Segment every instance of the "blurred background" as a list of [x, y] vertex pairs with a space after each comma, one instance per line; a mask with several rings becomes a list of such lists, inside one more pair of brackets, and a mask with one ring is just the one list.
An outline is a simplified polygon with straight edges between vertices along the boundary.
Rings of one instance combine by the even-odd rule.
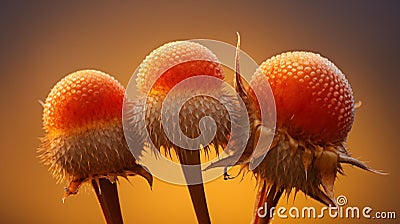
[[[335, 195], [346, 195], [349, 206], [371, 207], [376, 211], [395, 211], [400, 216], [400, 171], [399, 164], [400, 152], [397, 143], [399, 130], [400, 96], [399, 56], [400, 46], [400, 4], [395, 1], [372, 1], [365, 1], [198, 1], [148, 1], [144, 3], [100, 1], [86, 1], [58, 3], [51, 1], [2, 1], [0, 8], [0, 86], [1, 96], [0, 187], [0, 223], [104, 223], [103, 218], [93, 191], [89, 188], [83, 188], [78, 195], [68, 198], [63, 205], [61, 199], [65, 183], [57, 184], [37, 158], [38, 137], [43, 136], [41, 120], [42, 108], [37, 100], [44, 100], [54, 84], [64, 76], [79, 69], [92, 68], [101, 70], [114, 76], [125, 86], [141, 61], [155, 48], [167, 42], [177, 40], [199, 38], [213, 39], [235, 44], [237, 30], [242, 36], [242, 50], [250, 54], [258, 64], [274, 55], [285, 51], [304, 50], [318, 52], [333, 61], [346, 75], [352, 86], [356, 100], [363, 101], [363, 106], [357, 110], [355, 123], [348, 139], [348, 147], [355, 157], [368, 162], [369, 166], [389, 172], [388, 176], [376, 175], [345, 165], [345, 176], [339, 176], [335, 188]], [[155, 180], [152, 192], [143, 178], [135, 177], [129, 181], [121, 180], [119, 188], [124, 219], [126, 223], [195, 223], [195, 217], [186, 188]], [[206, 184], [206, 192], [213, 223], [250, 223], [256, 190], [255, 181], [248, 175], [243, 179], [225, 181], [221, 178]], [[280, 201], [279, 206], [292, 207], [315, 206], [319, 208], [320, 204], [299, 194], [294, 201], [292, 197]], [[353, 220], [324, 218], [321, 223], [399, 223], [395, 220]], [[276, 219], [273, 223], [316, 223], [314, 219]]]

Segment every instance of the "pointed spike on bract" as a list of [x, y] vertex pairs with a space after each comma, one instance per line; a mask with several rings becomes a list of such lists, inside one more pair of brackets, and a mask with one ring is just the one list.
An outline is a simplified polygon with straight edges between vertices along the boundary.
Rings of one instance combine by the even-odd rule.
[[321, 183], [324, 190], [328, 197], [332, 200], [334, 200], [334, 183], [335, 177], [322, 177]]
[[153, 177], [150, 173], [146, 167], [139, 165], [135, 167], [134, 172], [136, 174], [143, 177], [144, 178], [145, 178], [149, 185], [152, 190], [153, 182]]
[[334, 182], [336, 178], [337, 169], [338, 163], [338, 154], [335, 152], [329, 150], [325, 150], [321, 153], [320, 157], [316, 158], [315, 162], [314, 163], [315, 169], [319, 172], [321, 184], [327, 196], [333, 201], [334, 199], [334, 195], [333, 190], [334, 186]]
[[236, 90], [239, 94], [241, 96], [247, 96], [247, 94], [245, 90], [240, 72], [240, 35], [237, 31], [237, 42], [235, 58], [235, 80], [234, 85]]
[[359, 109], [362, 105], [362, 101], [357, 101], [359, 102], [355, 103], [354, 107], [355, 109]]
[[353, 165], [367, 171], [378, 174], [383, 175], [387, 175], [390, 174], [382, 171], [376, 170], [372, 168], [369, 167], [362, 162], [352, 157], [344, 155], [345, 154], [339, 154], [339, 159], [337, 160], [341, 163], [345, 163], [348, 164]]
[[126, 173], [124, 173], [119, 176], [123, 178], [130, 183], [130, 181], [127, 176]]
[[235, 61], [236, 65], [236, 73], [240, 75], [240, 45], [241, 43], [240, 36], [239, 32], [235, 33], [237, 34], [237, 39], [236, 54], [235, 58], [237, 59]]
[[313, 158], [312, 154], [310, 150], [310, 149], [305, 148], [304, 151], [304, 153], [302, 155], [302, 161], [304, 168], [306, 180], [308, 179], [308, 170], [312, 162]]
[[286, 203], [289, 203], [289, 198], [292, 191], [292, 188], [291, 188], [287, 190], [286, 189], [285, 195], [286, 199]]
[[95, 177], [94, 178], [94, 179], [97, 185], [98, 191], [100, 195], [102, 194], [100, 184], [99, 178], [97, 176]]
[[45, 103], [41, 100], [38, 100], [38, 103], [44, 108], [45, 107]]
[[296, 188], [295, 191], [293, 201], [293, 203], [296, 198], [297, 194], [299, 190]]
[[303, 170], [305, 171], [305, 180], [308, 181], [308, 170], [307, 169]]
[[331, 205], [332, 206], [338, 207], [338, 206], [335, 199], [333, 198], [328, 197], [321, 189], [317, 188], [316, 187], [314, 194], [310, 194], [311, 197], [327, 206]]

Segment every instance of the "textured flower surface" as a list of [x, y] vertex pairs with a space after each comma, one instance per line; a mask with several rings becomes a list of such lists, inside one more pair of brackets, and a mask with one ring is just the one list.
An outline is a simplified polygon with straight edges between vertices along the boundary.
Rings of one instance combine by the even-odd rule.
[[48, 166], [51, 173], [60, 181], [64, 179], [71, 182], [66, 189], [65, 197], [77, 193], [81, 184], [94, 178], [107, 178], [114, 182], [118, 176], [139, 175], [144, 176], [151, 185], [152, 177], [147, 171], [137, 164], [126, 143], [122, 127], [122, 104], [124, 96], [124, 87], [112, 77], [102, 72], [94, 70], [84, 70], [75, 72], [67, 76], [57, 83], [50, 92], [44, 104], [43, 119], [43, 127], [46, 135], [41, 139], [42, 143], [39, 149], [40, 157], [44, 164]]

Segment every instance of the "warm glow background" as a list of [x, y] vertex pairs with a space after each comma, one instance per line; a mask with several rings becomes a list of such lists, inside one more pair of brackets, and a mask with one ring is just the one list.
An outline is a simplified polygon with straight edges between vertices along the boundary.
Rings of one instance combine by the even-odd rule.
[[[217, 1], [175, 2], [169, 1], [138, 3], [99, 1], [79, 3], [61, 3], [30, 1], [9, 1], [0, 3], [0, 45], [1, 135], [0, 158], [0, 223], [104, 223], [103, 218], [92, 189], [82, 189], [79, 194], [68, 199], [65, 204], [60, 203], [64, 185], [57, 184], [37, 158], [36, 149], [39, 143], [38, 137], [43, 135], [41, 124], [42, 107], [37, 101], [45, 99], [51, 87], [65, 75], [79, 69], [88, 68], [100, 69], [116, 77], [126, 86], [132, 73], [148, 53], [165, 42], [181, 39], [208, 38], [235, 44], [237, 30], [242, 34], [242, 49], [248, 53], [259, 63], [279, 52], [294, 50], [307, 50], [319, 52], [336, 63], [348, 77], [357, 100], [361, 100], [363, 105], [357, 112], [353, 129], [349, 136], [348, 145], [355, 157], [365, 161], [373, 167], [389, 172], [388, 176], [375, 175], [345, 165], [346, 176], [340, 176], [336, 184], [336, 196], [343, 194], [349, 199], [349, 205], [370, 206], [375, 210], [400, 212], [400, 180], [398, 135], [400, 124], [399, 84], [400, 14], [398, 3], [386, 1], [331, 2], [279, 1], [274, 2], [264, 1], [252, 2]], [[119, 187], [124, 218], [126, 223], [195, 223], [195, 217], [186, 188], [156, 180], [152, 192], [142, 177], [130, 178], [131, 184], [122, 179]], [[225, 181], [221, 178], [206, 185], [206, 192], [213, 223], [250, 223], [255, 193], [255, 182], [249, 175], [243, 180]], [[296, 200], [281, 200], [280, 206], [320, 206], [318, 203], [299, 194]], [[374, 223], [374, 220], [336, 220], [328, 218], [319, 223]], [[275, 220], [275, 223], [315, 223], [315, 220], [289, 220]], [[399, 223], [395, 220], [375, 220], [379, 223]]]

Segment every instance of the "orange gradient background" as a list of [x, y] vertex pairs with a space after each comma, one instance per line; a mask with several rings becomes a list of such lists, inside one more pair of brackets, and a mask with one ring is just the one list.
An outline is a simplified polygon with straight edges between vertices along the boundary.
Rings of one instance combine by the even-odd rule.
[[[103, 218], [92, 189], [87, 187], [61, 204], [64, 184], [57, 184], [37, 158], [38, 137], [43, 136], [42, 125], [42, 108], [37, 100], [44, 100], [54, 84], [64, 76], [76, 70], [87, 68], [99, 69], [116, 77], [125, 87], [140, 62], [155, 48], [169, 41], [198, 38], [213, 39], [235, 44], [236, 38], [235, 32], [239, 31], [242, 38], [242, 49], [252, 56], [257, 63], [283, 51], [306, 50], [318, 52], [332, 60], [346, 75], [352, 86], [356, 100], [361, 100], [363, 105], [356, 113], [356, 119], [348, 140], [349, 149], [355, 157], [368, 162], [369, 166], [389, 172], [389, 176], [380, 176], [344, 165], [346, 176], [339, 176], [335, 188], [335, 195], [346, 195], [350, 206], [370, 206], [376, 211], [395, 211], [400, 216], [400, 173], [399, 164], [400, 152], [397, 144], [400, 122], [399, 49], [400, 31], [399, 26], [400, 16], [398, 3], [371, 1], [331, 3], [300, 1], [261, 1], [253, 2], [217, 1], [176, 2], [168, 1], [137, 3], [98, 1], [75, 3], [29, 2], [11, 1], [0, 6], [1, 17], [0, 56], [1, 73], [0, 80], [1, 99], [0, 194], [0, 223], [104, 223]], [[125, 223], [195, 223], [195, 217], [186, 188], [155, 180], [152, 192], [142, 177], [132, 177], [130, 183], [122, 179], [119, 186], [120, 198]], [[206, 193], [213, 223], [250, 223], [255, 194], [255, 183], [250, 174], [243, 179], [225, 181], [221, 178], [206, 184]], [[298, 193], [297, 198], [281, 199], [279, 206], [292, 207], [315, 206], [320, 209], [320, 204]], [[396, 220], [353, 220], [324, 218], [320, 223], [396, 223]], [[276, 219], [273, 223], [316, 223], [311, 219]]]

